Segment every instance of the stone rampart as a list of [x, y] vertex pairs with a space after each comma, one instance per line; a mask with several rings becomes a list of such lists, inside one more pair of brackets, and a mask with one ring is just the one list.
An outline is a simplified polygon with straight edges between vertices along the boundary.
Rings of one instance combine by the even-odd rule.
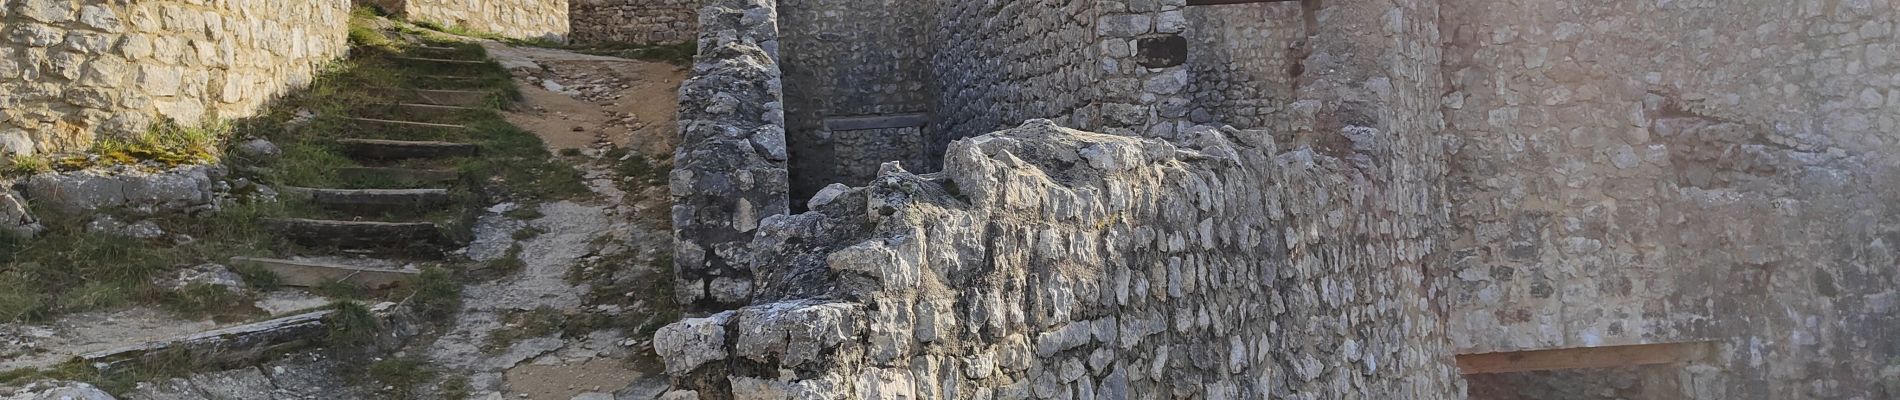
[[188, 125], [248, 116], [280, 94], [308, 83], [323, 65], [346, 54], [350, 0], [277, 1], [249, 0], [211, 2], [174, 0], [135, 1], [77, 0], [6, 1], [0, 12], [0, 138], [0, 159], [19, 154], [71, 152], [87, 149], [96, 139], [141, 134], [152, 124], [166, 118]]

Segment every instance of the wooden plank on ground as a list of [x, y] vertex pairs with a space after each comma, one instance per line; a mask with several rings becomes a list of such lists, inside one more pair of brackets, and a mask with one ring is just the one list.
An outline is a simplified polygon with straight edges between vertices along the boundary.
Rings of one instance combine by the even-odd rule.
[[1672, 343], [1614, 346], [1458, 355], [1456, 361], [1463, 375], [1573, 369], [1604, 368], [1677, 363], [1702, 359], [1711, 353], [1713, 342], [1684, 342]]

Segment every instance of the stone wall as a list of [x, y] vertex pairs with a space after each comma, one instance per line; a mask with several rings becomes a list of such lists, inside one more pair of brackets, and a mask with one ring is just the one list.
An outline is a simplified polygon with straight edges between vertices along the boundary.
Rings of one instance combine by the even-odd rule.
[[1307, 33], [1304, 9], [1296, 2], [1238, 4], [1188, 8], [1185, 14], [1188, 22], [1184, 35], [1188, 40], [1188, 72], [1194, 78], [1186, 90], [1190, 102], [1189, 121], [1196, 124], [1224, 124], [1246, 129], [1265, 128], [1285, 129], [1289, 119], [1286, 112], [1292, 103], [1295, 78], [1303, 73], [1300, 63]]
[[776, 62], [778, 43], [776, 8], [772, 0], [715, 0], [701, 14], [702, 31], [693, 76], [682, 84], [680, 91], [679, 127], [681, 136], [670, 177], [675, 238], [676, 290], [680, 303], [692, 309], [724, 309], [743, 304], [749, 299], [752, 283], [751, 270], [737, 261], [762, 219], [788, 212], [785, 130], [780, 71]]
[[920, 176], [890, 168], [868, 187], [834, 192], [813, 201], [812, 212], [766, 219], [747, 263], [759, 277], [755, 305], [663, 327], [654, 343], [678, 386], [707, 399], [911, 398], [915, 399], [1128, 398], [1448, 398], [1458, 396], [1458, 380], [1435, 314], [1424, 300], [1422, 262], [1429, 255], [1426, 229], [1444, 214], [1424, 205], [1391, 201], [1416, 198], [1430, 188], [1393, 185], [1369, 190], [1351, 161], [1302, 149], [1280, 152], [1265, 131], [1194, 129], [1177, 143], [1070, 130], [1041, 119], [1013, 129], [951, 143], [942, 173]]
[[0, 155], [81, 151], [98, 139], [143, 133], [150, 124], [166, 118], [188, 125], [248, 116], [279, 94], [308, 83], [323, 65], [346, 53], [350, 0], [294, 1], [174, 1], [36, 0], [3, 2], [0, 13], [0, 147]]
[[[840, 182], [862, 186], [874, 176], [856, 173], [877, 168], [883, 161], [910, 160], [926, 152], [921, 148], [895, 149], [891, 145], [923, 142], [894, 138], [875, 138], [871, 140], [837, 140], [898, 132], [856, 132], [838, 136], [824, 125], [827, 118], [870, 117], [927, 112], [930, 101], [925, 87], [930, 71], [927, 63], [935, 48], [926, 36], [936, 2], [908, 0], [844, 1], [832, 0], [783, 0], [779, 8], [784, 26], [783, 45], [788, 136], [791, 145], [793, 193], [794, 199], [806, 199], [830, 183]], [[839, 160], [870, 160], [867, 166], [863, 162], [847, 164]], [[916, 131], [936, 130], [932, 125], [911, 130]], [[907, 165], [911, 169], [928, 170], [925, 166]], [[891, 150], [904, 150], [899, 154], [882, 153]]]
[[617, 43], [632, 44], [653, 44], [676, 43], [694, 40], [698, 30], [697, 11], [707, 0], [569, 0], [572, 33], [570, 39], [576, 43], [599, 44]]
[[1722, 341], [1731, 351], [1714, 360], [1728, 380], [1711, 398], [1889, 398], [1900, 394], [1880, 391], [1881, 372], [1900, 355], [1900, 276], [1894, 270], [1900, 176], [1895, 174], [1900, 47], [1895, 45], [1896, 6], [1890, 1], [1569, 2], [1541, 1], [1448, 3], [1440, 24], [1449, 44], [1443, 72], [1452, 87], [1441, 100], [1452, 130], [1463, 139], [1452, 162], [1456, 178], [1451, 189], [1460, 227], [1445, 279], [1450, 283], [1451, 336], [1462, 353], [1706, 340]]
[[1092, 130], [1098, 125], [1088, 108], [1099, 93], [1110, 90], [1095, 84], [1101, 51], [1096, 45], [1095, 21], [1099, 4], [1122, 4], [1118, 1], [1103, 2], [1076, 0], [1038, 2], [992, 2], [944, 1], [932, 25], [931, 38], [939, 47], [930, 60], [933, 125], [938, 128], [930, 139], [931, 158], [940, 158], [951, 141], [1016, 126], [1026, 119], [1039, 118], [1054, 120], [1066, 126]]
[[403, 0], [402, 15], [413, 21], [427, 21], [516, 39], [541, 39], [559, 42], [566, 42], [570, 33], [569, 0]]

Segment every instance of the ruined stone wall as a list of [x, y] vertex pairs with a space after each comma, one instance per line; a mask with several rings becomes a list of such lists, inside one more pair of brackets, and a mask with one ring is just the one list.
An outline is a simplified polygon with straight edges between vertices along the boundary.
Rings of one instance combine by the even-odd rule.
[[8, 154], [52, 153], [85, 150], [95, 139], [140, 134], [153, 123], [167, 117], [187, 125], [247, 116], [281, 93], [308, 83], [322, 65], [346, 53], [349, 0], [293, 1], [254, 0], [212, 2], [189, 1], [34, 0], [5, 2], [0, 12], [0, 138], [0, 160]]
[[[1335, 23], [1320, 33], [1338, 39], [1299, 61], [1325, 67], [1297, 78], [1309, 91], [1286, 92], [1306, 112], [1296, 133], [1185, 128], [1192, 75], [1184, 59], [1140, 51], [1187, 31], [1183, 1], [943, 5], [944, 27], [932, 41], [940, 44], [930, 75], [939, 79], [936, 128], [977, 129], [1027, 115], [1057, 113], [1072, 124], [1096, 125], [1111, 135], [1065, 129], [1048, 120], [948, 143], [940, 173], [921, 175], [886, 167], [867, 187], [830, 186], [814, 195], [805, 214], [765, 217], [750, 245], [732, 250], [726, 261], [752, 278], [751, 306], [669, 325], [654, 342], [677, 386], [704, 398], [1382, 398], [1455, 398], [1462, 389], [1425, 274], [1450, 219], [1442, 191], [1443, 140], [1439, 106], [1436, 2], [1342, 3], [1323, 10]], [[1043, 60], [1074, 56], [1054, 49], [1074, 42], [1094, 43], [1073, 65]]]
[[[905, 132], [899, 128], [839, 135], [825, 126], [826, 118], [870, 117], [927, 112], [929, 103], [925, 87], [930, 71], [925, 64], [935, 49], [925, 36], [936, 2], [905, 0], [848, 1], [826, 0], [782, 0], [779, 9], [784, 34], [783, 45], [788, 136], [791, 144], [794, 198], [805, 199], [826, 185], [839, 182], [856, 185], [867, 183], [873, 176], [859, 174], [878, 165], [846, 165], [838, 160], [880, 159], [887, 160], [919, 160], [926, 150], [915, 145], [919, 140], [891, 135]], [[910, 131], [935, 129], [930, 127], [913, 127]], [[923, 166], [906, 165], [921, 170]]]
[[1429, 188], [1366, 185], [1350, 161], [1303, 149], [1280, 152], [1267, 132], [1197, 129], [1177, 143], [1069, 130], [1040, 119], [1015, 128], [951, 144], [942, 174], [919, 176], [892, 170], [867, 187], [822, 194], [809, 213], [767, 219], [751, 249], [759, 282], [756, 305], [668, 326], [657, 333], [655, 344], [678, 385], [708, 399], [863, 398], [1456, 398], [1457, 380], [1435, 317], [1423, 300], [1421, 262], [1430, 251], [1419, 228], [1431, 225], [1433, 210], [1389, 202]]
[[704, 0], [570, 0], [571, 42], [596, 44], [613, 43], [636, 44], [659, 44], [684, 42], [694, 40], [698, 31], [697, 11], [708, 1]]
[[413, 21], [427, 21], [516, 39], [542, 39], [565, 43], [570, 33], [569, 0], [404, 0], [402, 15]]
[[675, 246], [676, 293], [680, 303], [691, 309], [726, 309], [747, 303], [752, 289], [751, 269], [738, 261], [762, 219], [788, 213], [788, 180], [781, 73], [777, 63], [778, 39], [776, 6], [772, 0], [714, 0], [701, 13], [703, 26], [692, 77], [681, 84], [679, 118], [681, 141], [677, 147], [670, 179]]
[[1464, 140], [1455, 148], [1453, 198], [1460, 227], [1446, 277], [1452, 312], [1450, 333], [1461, 353], [1701, 340], [1719, 341], [1730, 350], [1713, 361], [1722, 368], [1699, 378], [1728, 380], [1696, 398], [1889, 398], [1900, 394], [1878, 389], [1882, 371], [1900, 355], [1900, 274], [1894, 273], [1896, 218], [1895, 132], [1900, 132], [1900, 105], [1894, 98], [1900, 79], [1900, 49], [1895, 44], [1896, 4], [1890, 1], [1567, 2], [1543, 1], [1448, 3], [1440, 24], [1449, 44], [1443, 71], [1451, 87], [1441, 101], [1453, 130]]

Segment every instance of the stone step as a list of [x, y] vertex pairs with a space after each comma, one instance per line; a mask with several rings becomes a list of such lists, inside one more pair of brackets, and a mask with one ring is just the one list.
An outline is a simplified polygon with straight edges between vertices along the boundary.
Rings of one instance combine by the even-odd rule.
[[422, 58], [432, 58], [458, 60], [483, 60], [480, 55], [470, 49], [452, 47], [424, 46], [408, 47], [407, 52]]
[[423, 169], [382, 167], [347, 167], [338, 169], [338, 174], [345, 179], [352, 180], [379, 180], [402, 186], [422, 186], [452, 183], [460, 179], [460, 175], [457, 171], [449, 170]]
[[392, 59], [399, 61], [415, 63], [427, 63], [444, 64], [462, 66], [478, 66], [487, 65], [489, 62], [485, 60], [465, 60], [438, 58], [420, 57], [392, 57]]
[[332, 282], [345, 282], [365, 289], [378, 290], [404, 285], [412, 281], [419, 275], [419, 271], [369, 268], [318, 262], [246, 257], [232, 257], [231, 262], [235, 264], [256, 266], [275, 274], [283, 285], [298, 287], [319, 287]]
[[442, 117], [465, 113], [486, 110], [481, 108], [454, 106], [437, 105], [416, 103], [399, 103], [390, 108], [394, 111], [422, 117]]
[[408, 89], [409, 93], [415, 97], [419, 103], [434, 105], [469, 107], [476, 107], [488, 105], [492, 93], [484, 91], [414, 89]]
[[[328, 334], [327, 323], [334, 310], [321, 310], [202, 332], [80, 355], [79, 359], [89, 365], [103, 369], [110, 369], [127, 364], [141, 364], [171, 360], [181, 354], [195, 361], [210, 365], [244, 365], [277, 355], [284, 351], [318, 343]], [[385, 302], [369, 307], [373, 313], [386, 322], [395, 314], [397, 303]]]
[[351, 157], [360, 159], [387, 160], [476, 156], [480, 148], [474, 144], [434, 141], [408, 141], [369, 139], [340, 139], [336, 142], [342, 146], [343, 153]]
[[303, 245], [315, 247], [330, 247], [347, 250], [364, 250], [384, 254], [430, 257], [439, 257], [444, 249], [453, 242], [436, 224], [427, 222], [391, 222], [326, 220], [287, 218], [274, 218], [265, 220], [271, 227], [290, 240]]
[[346, 119], [355, 122], [418, 128], [441, 129], [467, 129], [465, 125], [422, 122], [384, 119], [353, 117]]
[[286, 187], [279, 190], [284, 194], [308, 200], [322, 207], [335, 210], [363, 212], [369, 214], [388, 212], [411, 212], [431, 210], [451, 204], [453, 201], [447, 189], [339, 189]]

